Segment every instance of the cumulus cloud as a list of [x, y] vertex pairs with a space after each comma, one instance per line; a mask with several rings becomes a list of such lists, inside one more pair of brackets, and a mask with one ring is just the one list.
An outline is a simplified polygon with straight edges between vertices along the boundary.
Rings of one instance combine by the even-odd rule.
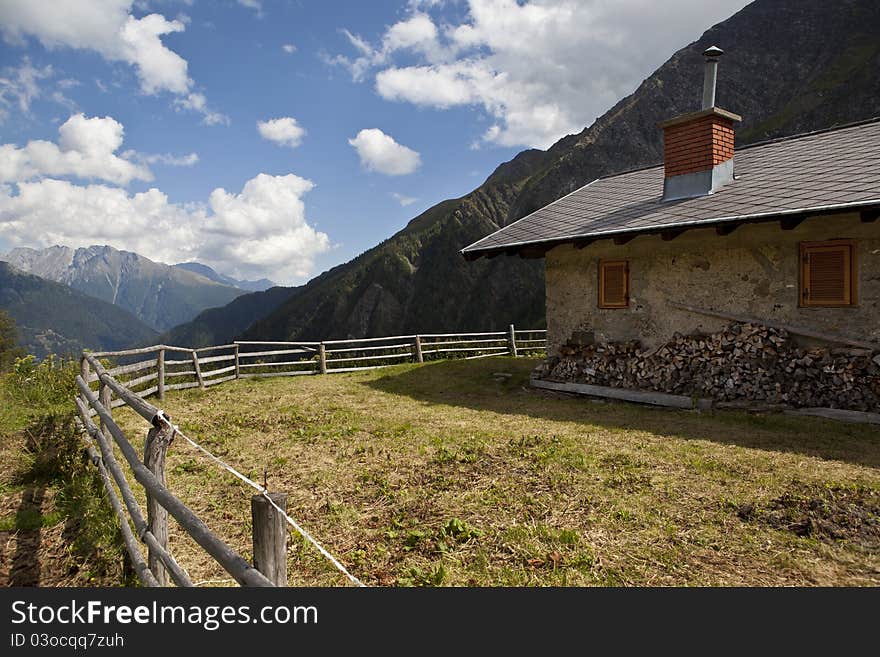
[[378, 129], [363, 129], [353, 138], [348, 140], [358, 153], [361, 163], [366, 169], [393, 176], [406, 175], [414, 172], [421, 165], [420, 153], [398, 143], [390, 136]]
[[[673, 52], [747, 3], [739, 0], [732, 5], [724, 0], [671, 0], [661, 3], [644, 0], [622, 0], [613, 3], [600, 0], [468, 0], [466, 17], [458, 24], [439, 24], [430, 14], [441, 4], [430, 0], [412, 1], [407, 18], [389, 27], [375, 46], [359, 35], [346, 33], [357, 55], [328, 57], [325, 61], [346, 66], [355, 80], [363, 80], [373, 72], [377, 93], [385, 99], [442, 109], [458, 106], [479, 106], [491, 122], [479, 141], [507, 146], [547, 147], [563, 136], [581, 130], [634, 88]], [[669, 15], [676, 15], [674, 23], [662, 20]], [[662, 21], [664, 30], [655, 28]]]
[[[31, 0], [4, 0], [0, 5], [0, 30], [8, 43], [23, 44], [28, 36], [35, 37], [46, 49], [70, 48], [96, 51], [109, 61], [125, 62], [135, 68], [142, 93], [153, 95], [164, 91], [185, 99], [193, 95], [193, 82], [188, 73], [188, 65], [185, 59], [165, 46], [161, 39], [165, 35], [184, 31], [186, 27], [183, 19], [169, 20], [160, 14], [152, 13], [136, 19], [131, 13], [132, 0], [80, 0], [76, 2], [35, 2]], [[204, 103], [200, 105], [190, 102], [186, 107], [202, 113], [207, 123], [220, 123]]]
[[124, 185], [135, 179], [152, 181], [152, 175], [148, 168], [116, 154], [123, 141], [124, 126], [111, 117], [86, 117], [82, 114], [74, 114], [59, 127], [58, 143], [41, 140], [34, 140], [19, 148], [12, 144], [0, 145], [0, 182], [18, 182], [46, 176], [72, 176], [84, 179], [97, 179]]
[[372, 68], [387, 64], [396, 52], [408, 50], [420, 54], [433, 61], [440, 59], [448, 50], [443, 47], [438, 39], [438, 30], [429, 15], [414, 8], [412, 15], [388, 28], [379, 45], [374, 47], [365, 39], [345, 29], [341, 30], [351, 44], [358, 52], [358, 56], [352, 58], [341, 55], [324, 59], [327, 63], [341, 65], [348, 69], [355, 81], [361, 81]]
[[282, 45], [282, 49], [285, 53], [290, 54], [297, 52], [297, 48], [294, 44], [290, 43], [287, 43]]
[[418, 198], [414, 197], [410, 197], [396, 192], [391, 193], [391, 195], [402, 207], [406, 207], [418, 201]]
[[316, 255], [330, 249], [330, 239], [307, 223], [302, 196], [313, 188], [313, 183], [295, 175], [274, 176], [260, 174], [246, 183], [240, 192], [234, 193], [221, 188], [215, 189], [204, 204], [171, 204], [165, 194], [154, 188], [142, 193], [130, 194], [122, 189], [99, 184], [80, 186], [67, 181], [52, 179], [18, 183], [16, 194], [10, 185], [0, 186], [0, 233], [14, 246], [24, 245], [38, 247], [61, 244], [77, 247], [103, 243], [134, 251], [161, 262], [199, 261], [239, 277], [269, 276], [288, 283], [300, 281], [311, 275]]
[[281, 117], [264, 121], [258, 121], [257, 126], [258, 132], [263, 138], [283, 146], [295, 148], [301, 144], [302, 140], [306, 133], [305, 129], [299, 125], [295, 118], [289, 117]]

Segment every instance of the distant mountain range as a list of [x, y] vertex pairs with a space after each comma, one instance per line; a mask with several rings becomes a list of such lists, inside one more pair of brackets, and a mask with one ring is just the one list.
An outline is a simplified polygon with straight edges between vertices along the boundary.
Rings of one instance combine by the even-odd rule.
[[565, 137], [546, 151], [526, 150], [500, 166], [478, 189], [458, 199], [443, 201], [412, 220], [402, 231], [351, 261], [326, 272], [286, 295], [277, 288], [241, 297], [228, 306], [204, 313], [195, 322], [174, 328], [176, 343], [197, 346], [221, 343], [234, 336], [267, 340], [311, 339], [435, 331], [499, 330], [511, 323], [534, 329], [545, 324], [543, 261], [505, 257], [466, 263], [458, 250], [600, 176], [662, 161], [662, 144], [657, 122], [700, 107], [703, 49], [715, 44], [726, 50], [719, 71], [718, 104], [745, 117], [737, 129], [737, 145], [869, 118], [880, 112], [880, 3], [872, 0], [757, 0], [674, 54], [631, 95], [627, 96], [581, 133]]
[[15, 321], [19, 335], [19, 342], [27, 351], [41, 358], [50, 353], [61, 355], [78, 355], [85, 348], [96, 350], [113, 350], [154, 341], [157, 336], [155, 331], [130, 313], [114, 305], [87, 295], [63, 284], [18, 271], [6, 262], [0, 262], [0, 309], [5, 310]]
[[239, 280], [219, 273], [210, 267], [201, 263], [195, 262], [188, 262], [172, 265], [175, 267], [198, 274], [215, 282], [234, 287], [242, 290], [254, 292], [259, 291], [263, 291], [275, 286], [274, 282], [268, 279], [264, 278], [256, 280]]
[[[162, 331], [191, 320], [202, 310], [225, 305], [246, 291], [218, 280], [224, 278], [208, 267], [196, 263], [174, 266], [158, 263], [132, 252], [118, 250], [109, 246], [96, 246], [74, 249], [63, 246], [55, 246], [43, 249], [16, 248], [2, 258], [18, 270], [67, 285], [81, 292], [126, 310], [155, 330]], [[198, 272], [192, 270], [193, 266], [199, 268]]]

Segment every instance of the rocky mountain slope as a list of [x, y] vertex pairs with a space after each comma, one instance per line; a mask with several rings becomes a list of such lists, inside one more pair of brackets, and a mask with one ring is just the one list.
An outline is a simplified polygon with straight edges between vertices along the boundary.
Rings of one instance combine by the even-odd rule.
[[96, 246], [74, 249], [63, 246], [55, 246], [44, 249], [16, 248], [2, 258], [18, 269], [56, 282], [63, 283], [81, 292], [126, 310], [157, 331], [162, 331], [191, 320], [203, 309], [225, 305], [242, 294], [243, 290], [211, 280], [197, 273], [153, 261], [135, 253], [117, 250], [109, 246]]
[[[463, 247], [600, 176], [661, 161], [662, 143], [657, 122], [699, 108], [702, 80], [702, 50], [713, 44], [725, 49], [719, 73], [718, 105], [744, 116], [737, 133], [737, 145], [869, 118], [879, 113], [876, 101], [880, 92], [880, 4], [871, 0], [758, 0], [725, 21], [707, 30], [698, 40], [678, 51], [640, 86], [581, 133], [565, 137], [546, 151], [526, 150], [502, 165], [477, 189], [461, 198], [442, 202], [411, 221], [402, 231], [356, 258], [313, 279], [266, 316], [255, 321], [242, 335], [250, 339], [309, 339], [435, 331], [500, 329], [512, 322], [524, 328], [540, 327], [544, 321], [543, 262], [506, 257], [466, 263], [458, 252]], [[183, 343], [218, 342], [204, 322], [196, 332], [179, 326], [176, 334]], [[225, 309], [218, 309], [211, 318], [219, 327], [225, 323]], [[259, 308], [259, 294], [250, 303]]]
[[274, 282], [265, 278], [254, 280], [240, 280], [217, 272], [212, 268], [199, 262], [187, 262], [173, 265], [174, 267], [195, 273], [216, 282], [243, 290], [253, 292], [263, 291], [275, 286]]
[[18, 342], [28, 352], [41, 358], [50, 353], [61, 355], [77, 355], [85, 348], [96, 350], [112, 350], [153, 341], [157, 335], [154, 330], [122, 308], [84, 294], [66, 285], [19, 271], [5, 262], [0, 262], [0, 309], [5, 310], [14, 320], [19, 333]]

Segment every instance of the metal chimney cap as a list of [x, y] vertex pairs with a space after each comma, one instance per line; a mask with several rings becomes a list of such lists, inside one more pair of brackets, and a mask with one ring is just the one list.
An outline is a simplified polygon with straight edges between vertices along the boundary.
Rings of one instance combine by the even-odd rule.
[[723, 55], [724, 51], [716, 46], [711, 46], [702, 53], [704, 57], [709, 58], [715, 58], [719, 57]]

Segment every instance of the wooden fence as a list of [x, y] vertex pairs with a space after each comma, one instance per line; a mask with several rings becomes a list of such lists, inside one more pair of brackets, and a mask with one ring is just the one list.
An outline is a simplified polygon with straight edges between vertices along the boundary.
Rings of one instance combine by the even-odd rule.
[[[169, 513], [189, 535], [242, 586], [286, 586], [286, 495], [264, 491], [252, 497], [254, 566], [212, 532], [200, 518], [167, 489], [165, 479], [165, 454], [176, 430], [168, 418], [145, 398], [155, 395], [161, 400], [171, 390], [206, 387], [237, 379], [279, 376], [317, 375], [373, 369], [406, 362], [420, 363], [443, 358], [479, 358], [542, 353], [546, 348], [545, 330], [516, 330], [512, 324], [507, 331], [454, 334], [426, 334], [312, 342], [263, 342], [237, 341], [230, 344], [194, 349], [165, 345], [111, 352], [84, 353], [76, 381], [79, 393], [75, 400], [88, 455], [98, 469], [112, 507], [119, 519], [123, 540], [134, 571], [145, 586], [166, 586], [170, 581], [179, 586], [193, 586], [188, 576], [169, 551], [167, 520]], [[150, 423], [142, 458], [113, 418], [112, 409], [125, 404]], [[136, 501], [113, 447], [114, 443], [147, 495], [147, 518]], [[146, 561], [138, 541], [147, 547]]]

